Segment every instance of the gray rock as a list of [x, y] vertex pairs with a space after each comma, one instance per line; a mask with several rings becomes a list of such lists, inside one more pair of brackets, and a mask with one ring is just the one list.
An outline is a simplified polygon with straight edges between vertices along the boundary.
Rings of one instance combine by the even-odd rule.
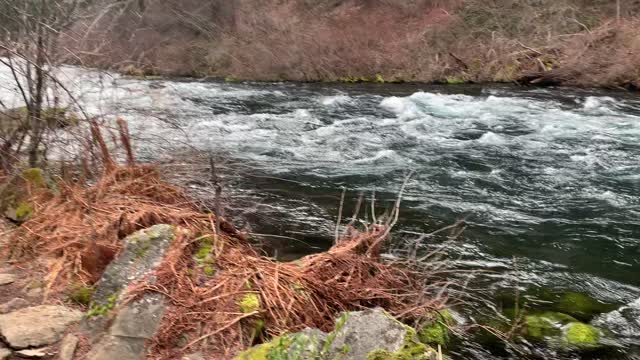
[[5, 303], [0, 305], [0, 314], [5, 314], [25, 307], [29, 306], [29, 302], [21, 298], [15, 298]]
[[640, 339], [640, 299], [635, 301], [614, 311], [601, 315], [592, 321], [593, 325], [610, 330], [611, 332], [620, 337]]
[[0, 360], [4, 360], [9, 358], [10, 357], [12, 353], [11, 350], [8, 349], [1, 345], [0, 346]]
[[376, 350], [385, 350], [393, 353], [402, 349], [405, 342], [405, 336], [408, 330], [406, 326], [398, 321], [381, 309], [380, 308], [359, 312], [345, 313], [336, 323], [336, 328], [333, 333], [335, 336], [329, 347], [330, 353], [336, 356], [348, 350], [341, 358], [341, 360], [347, 360], [366, 359], [367, 354]]
[[55, 343], [61, 339], [68, 326], [78, 321], [82, 318], [82, 313], [76, 310], [67, 308], [62, 306], [45, 305], [21, 309], [7, 314], [0, 315], [0, 334], [6, 341], [9, 346], [15, 349], [22, 349], [34, 347], [39, 347]]
[[87, 357], [88, 360], [132, 360], [143, 359], [145, 338], [127, 338], [107, 335], [91, 350]]
[[[148, 229], [142, 230], [131, 235], [125, 239], [125, 245], [121, 255], [108, 266], [98, 284], [93, 300], [97, 306], [112, 306], [113, 298], [117, 293], [121, 297], [129, 284], [144, 278], [153, 272], [161, 263], [175, 236], [175, 228], [168, 225], [157, 225]], [[88, 360], [116, 359], [123, 360], [143, 358], [145, 340], [153, 338], [161, 321], [165, 308], [164, 295], [147, 293], [137, 300], [125, 305], [115, 307], [117, 312], [113, 316], [113, 320], [105, 335], [97, 341], [97, 345], [89, 352]], [[87, 319], [87, 327], [96, 329]]]
[[132, 282], [142, 279], [153, 271], [161, 262], [165, 254], [175, 237], [175, 227], [168, 225], [157, 225], [147, 229], [141, 230], [127, 237], [124, 241], [125, 244], [120, 256], [109, 264], [96, 286], [96, 290], [92, 300], [96, 305], [108, 305], [114, 295], [121, 294], [124, 289]]
[[[334, 331], [328, 335], [316, 329], [306, 329], [299, 333], [287, 335], [275, 339], [270, 343], [257, 346], [239, 354], [237, 360], [263, 359], [266, 351], [277, 350], [278, 354], [286, 354], [286, 360], [306, 360], [329, 359], [354, 360], [366, 360], [369, 354], [375, 351], [387, 352], [385, 356], [396, 356], [401, 353], [401, 358], [417, 360], [437, 359], [437, 353], [425, 345], [419, 344], [418, 340], [412, 330], [392, 317], [380, 308], [358, 312], [346, 313], [337, 320]], [[402, 353], [406, 346], [418, 349], [420, 353]]]
[[2, 286], [10, 284], [16, 281], [16, 276], [11, 274], [0, 274], [0, 286]]
[[59, 360], [73, 360], [74, 354], [77, 347], [79, 341], [77, 337], [70, 334], [65, 336], [61, 343], [59, 352], [58, 357]]
[[141, 299], [128, 304], [120, 309], [114, 320], [109, 332], [112, 336], [117, 336], [149, 339], [153, 338], [161, 320], [165, 308], [163, 295], [157, 294], [145, 294]]

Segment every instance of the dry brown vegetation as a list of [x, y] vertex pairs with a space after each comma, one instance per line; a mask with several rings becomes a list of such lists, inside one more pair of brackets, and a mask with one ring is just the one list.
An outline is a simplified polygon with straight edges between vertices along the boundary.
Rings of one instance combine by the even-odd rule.
[[616, 2], [596, 0], [448, 0], [376, 1], [354, 0], [292, 1], [279, 2], [252, 0], [218, 1], [207, 2], [146, 0], [122, 2], [100, 10], [100, 17], [76, 24], [73, 45], [81, 50], [79, 59], [86, 64], [123, 70], [133, 74], [161, 74], [227, 77], [236, 79], [326, 81], [367, 81], [486, 82], [530, 81], [541, 78], [532, 74], [547, 72], [545, 82], [579, 85], [618, 86], [638, 87], [639, 83], [638, 22], [640, 3], [636, 0], [621, 0], [621, 17], [616, 21]]
[[[37, 258], [48, 264], [45, 299], [65, 301], [65, 294], [78, 285], [92, 286], [122, 248], [124, 238], [135, 231], [157, 224], [172, 224], [178, 227], [178, 235], [155, 274], [156, 281], [135, 283], [128, 290], [128, 301], [146, 292], [164, 293], [170, 303], [157, 336], [151, 343], [150, 358], [174, 359], [185, 353], [201, 351], [211, 358], [228, 359], [240, 350], [264, 338], [310, 327], [330, 330], [340, 312], [381, 306], [402, 320], [419, 322], [427, 319], [448, 301], [446, 287], [434, 273], [413, 271], [405, 265], [385, 263], [380, 257], [380, 249], [394, 222], [371, 224], [358, 231], [350, 224], [347, 231], [329, 251], [306, 257], [294, 262], [282, 263], [261, 255], [231, 224], [211, 213], [204, 213], [178, 188], [163, 181], [153, 166], [134, 165], [131, 153], [128, 166], [118, 166], [113, 161], [98, 127], [94, 123], [93, 134], [101, 153], [103, 173], [96, 181], [88, 182], [59, 178], [56, 193], [45, 189], [33, 192], [30, 200], [34, 205], [34, 215], [15, 231], [10, 251], [14, 261], [22, 262]], [[123, 148], [130, 148], [127, 136], [123, 135]], [[400, 195], [394, 211], [399, 211]]]

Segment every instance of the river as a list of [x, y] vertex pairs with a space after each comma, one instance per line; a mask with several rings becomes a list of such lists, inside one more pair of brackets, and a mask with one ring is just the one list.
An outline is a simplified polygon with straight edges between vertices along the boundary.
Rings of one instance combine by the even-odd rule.
[[[229, 201], [228, 211], [237, 223], [253, 232], [284, 236], [270, 246], [282, 260], [330, 247], [342, 187], [347, 187], [347, 215], [361, 190], [368, 196], [375, 190], [380, 212], [396, 196], [406, 172], [415, 172], [408, 182], [394, 239], [409, 238], [412, 232], [429, 232], [463, 217], [469, 226], [461, 238], [446, 248], [451, 268], [483, 270], [471, 276], [479, 294], [488, 297], [518, 287], [523, 291], [533, 288], [581, 292], [608, 304], [626, 304], [640, 298], [640, 99], [637, 94], [598, 90], [524, 88], [501, 85], [440, 86], [401, 84], [349, 84], [237, 83], [186, 80], [141, 80], [68, 68], [63, 72], [90, 114], [119, 115], [128, 120], [137, 144], [138, 155], [145, 160], [170, 162], [173, 167], [190, 163], [188, 154], [203, 152], [216, 157]], [[0, 88], [0, 99], [10, 103], [9, 88]], [[490, 358], [471, 350], [461, 357]], [[184, 161], [170, 161], [178, 153]]]

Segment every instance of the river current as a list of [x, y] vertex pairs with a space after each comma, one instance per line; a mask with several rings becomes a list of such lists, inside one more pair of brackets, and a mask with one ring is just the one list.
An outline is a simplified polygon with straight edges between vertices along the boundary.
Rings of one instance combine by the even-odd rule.
[[[386, 203], [394, 199], [407, 172], [414, 171], [405, 192], [395, 240], [410, 236], [410, 232], [429, 232], [463, 217], [469, 226], [462, 237], [446, 250], [453, 267], [488, 270], [475, 275], [484, 295], [512, 288], [540, 287], [585, 293], [606, 303], [626, 304], [640, 298], [640, 98], [636, 94], [596, 90], [519, 88], [510, 86], [450, 86], [367, 84], [357, 85], [266, 83], [230, 83], [184, 80], [138, 80], [66, 67], [62, 73], [89, 113], [123, 117], [128, 121], [141, 158], [181, 166], [194, 153], [210, 153], [220, 165], [230, 213], [236, 222], [254, 232], [283, 236], [272, 246], [282, 259], [316, 251], [331, 245], [342, 186], [347, 188], [347, 214], [361, 190], [368, 197], [375, 190], [381, 213]], [[6, 72], [0, 71], [0, 101], [18, 104]]]

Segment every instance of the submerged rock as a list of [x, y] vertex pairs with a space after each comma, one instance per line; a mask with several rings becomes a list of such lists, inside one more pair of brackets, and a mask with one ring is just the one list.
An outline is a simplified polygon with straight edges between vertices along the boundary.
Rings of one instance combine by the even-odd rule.
[[398, 321], [381, 309], [373, 309], [359, 312], [351, 312], [343, 314], [337, 321], [333, 332], [326, 334], [318, 330], [308, 329], [300, 333], [285, 335], [272, 340], [271, 342], [254, 347], [238, 355], [236, 360], [265, 360], [269, 359], [312, 360], [325, 358], [330, 359], [353, 360], [400, 360], [437, 359], [436, 351], [419, 342], [416, 331]]
[[614, 310], [615, 306], [600, 302], [582, 293], [568, 292], [561, 295], [554, 303], [554, 308], [558, 311], [572, 316], [581, 321], [585, 321], [587, 322], [591, 320], [597, 315]]
[[82, 318], [82, 313], [76, 310], [67, 308], [62, 306], [46, 305], [26, 308], [8, 314], [0, 315], [0, 334], [6, 341], [9, 346], [15, 349], [22, 349], [45, 346], [52, 344], [60, 340], [64, 334], [68, 326], [78, 321]]
[[545, 312], [531, 315], [525, 317], [524, 335], [530, 340], [535, 341], [541, 341], [547, 338], [561, 335], [563, 326], [573, 322], [577, 322], [577, 320], [571, 316], [566, 314], [554, 312]]

